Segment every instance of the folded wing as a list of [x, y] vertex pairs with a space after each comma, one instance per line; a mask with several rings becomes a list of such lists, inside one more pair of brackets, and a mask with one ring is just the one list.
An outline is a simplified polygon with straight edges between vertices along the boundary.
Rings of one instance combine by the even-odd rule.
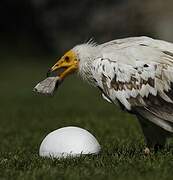
[[[93, 65], [92, 72], [96, 84], [102, 91], [107, 98], [114, 103], [118, 103], [127, 110], [133, 112], [137, 114], [138, 112], [142, 117], [146, 116], [147, 119], [152, 119], [154, 123], [162, 127], [164, 126], [162, 122], [167, 123], [168, 125], [173, 123], [173, 56], [173, 52], [170, 50], [173, 46], [171, 43], [166, 44], [164, 49], [163, 43], [159, 49], [158, 43], [154, 42], [148, 44], [146, 40], [133, 43], [129, 46], [126, 44], [123, 45], [123, 41], [119, 48], [113, 44], [116, 48], [110, 46], [111, 50], [106, 45], [102, 45], [103, 51], [102, 57], [98, 58], [93, 61]], [[157, 43], [157, 47], [153, 45]], [[173, 132], [173, 129], [168, 130]], [[153, 116], [155, 119], [153, 120]]]

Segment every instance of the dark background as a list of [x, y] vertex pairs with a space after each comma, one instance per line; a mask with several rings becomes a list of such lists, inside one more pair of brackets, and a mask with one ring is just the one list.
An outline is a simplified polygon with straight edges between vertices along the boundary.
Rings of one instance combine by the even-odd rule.
[[77, 44], [85, 42], [93, 37], [95, 41], [99, 43], [105, 42], [110, 40], [124, 37], [145, 35], [170, 41], [173, 41], [173, 12], [172, 8], [173, 4], [172, 0], [112, 0], [104, 0], [100, 1], [92, 0], [76, 0], [74, 1], [68, 0], [14, 0], [16, 1], [9, 0], [1, 0], [0, 5], [0, 47], [2, 53], [10, 53], [12, 55], [17, 54], [19, 57], [21, 54], [30, 55], [43, 55], [47, 54], [55, 56], [58, 56], [65, 51]]

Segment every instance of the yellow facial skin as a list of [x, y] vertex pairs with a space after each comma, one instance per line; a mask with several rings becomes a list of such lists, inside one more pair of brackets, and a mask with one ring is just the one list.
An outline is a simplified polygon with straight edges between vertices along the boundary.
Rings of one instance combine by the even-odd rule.
[[61, 68], [65, 68], [65, 70], [60, 74], [56, 76], [58, 76], [63, 80], [66, 76], [77, 71], [78, 67], [78, 62], [76, 54], [71, 50], [69, 51], [68, 51], [65, 55], [61, 57], [61, 59], [57, 61], [57, 62], [51, 69], [52, 73], [54, 71], [56, 71]]

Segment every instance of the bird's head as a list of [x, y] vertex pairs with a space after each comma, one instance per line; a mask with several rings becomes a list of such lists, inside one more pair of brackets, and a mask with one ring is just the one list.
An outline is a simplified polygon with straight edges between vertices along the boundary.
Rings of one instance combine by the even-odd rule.
[[92, 82], [93, 77], [91, 71], [92, 67], [92, 63], [96, 56], [98, 48], [97, 49], [95, 45], [87, 43], [87, 44], [78, 45], [73, 48], [63, 55], [50, 69], [47, 74], [48, 77], [44, 80], [39, 83], [34, 87], [34, 91], [40, 93], [49, 95], [53, 95], [54, 92], [67, 76], [75, 72], [78, 72], [81, 76], [83, 78], [87, 80], [89, 81], [87, 82]]
[[78, 58], [76, 54], [73, 50], [70, 50], [62, 56], [51, 68], [48, 72], [48, 76], [50, 76], [54, 74], [55, 75], [59, 76], [62, 80], [67, 76], [70, 74], [71, 74], [77, 71], [79, 67], [79, 62]]
[[67, 52], [59, 59], [57, 61], [50, 69], [48, 73], [48, 76], [59, 76], [61, 80], [63, 80], [69, 75], [73, 73], [78, 72], [84, 76], [85, 73], [89, 73], [90, 69], [90, 64], [96, 55], [96, 46], [92, 44], [88, 44], [88, 43], [86, 44], [78, 45], [76, 46], [72, 49]]

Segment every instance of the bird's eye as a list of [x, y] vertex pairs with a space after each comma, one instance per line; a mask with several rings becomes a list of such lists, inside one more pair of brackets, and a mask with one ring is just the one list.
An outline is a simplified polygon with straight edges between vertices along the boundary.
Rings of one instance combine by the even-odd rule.
[[69, 56], [65, 56], [65, 61], [67, 62], [71, 61], [70, 60]]

